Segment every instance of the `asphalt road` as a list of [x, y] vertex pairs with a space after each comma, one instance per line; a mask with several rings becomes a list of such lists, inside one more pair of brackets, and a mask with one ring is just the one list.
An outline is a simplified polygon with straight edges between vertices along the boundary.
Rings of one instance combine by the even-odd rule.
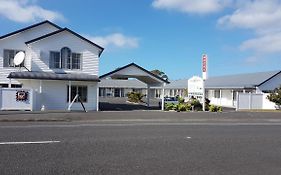
[[[254, 124], [246, 123], [199, 123], [174, 123], [164, 122], [143, 123], [139, 122], [109, 123], [79, 122], [51, 123], [23, 122], [21, 123], [0, 123], [0, 174], [78, 174], [100, 174], [109, 175], [126, 174], [130, 175], [137, 174], [142, 175], [146, 174], [173, 175], [179, 174], [190, 175], [236, 175], [240, 174], [255, 175], [281, 175], [281, 123], [258, 123]], [[16, 142], [30, 142], [22, 145]], [[45, 141], [41, 143], [32, 143], [36, 141]]]

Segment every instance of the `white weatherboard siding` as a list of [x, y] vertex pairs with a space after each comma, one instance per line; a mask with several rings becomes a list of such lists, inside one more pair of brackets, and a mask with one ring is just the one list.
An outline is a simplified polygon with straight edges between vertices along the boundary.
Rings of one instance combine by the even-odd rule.
[[[29, 70], [31, 67], [31, 59], [30, 52], [25, 43], [25, 42], [51, 32], [58, 30], [57, 28], [47, 23], [46, 23], [22, 32], [11, 36], [0, 40], [0, 70], [1, 68], [0, 75], [0, 83], [6, 84], [10, 82], [7, 78], [10, 72], [19, 71], [19, 68], [10, 68], [3, 67], [3, 50], [5, 49], [20, 50], [24, 50], [26, 53], [25, 65]], [[20, 83], [16, 80], [12, 80], [13, 85], [14, 84], [18, 84]], [[26, 71], [24, 68], [21, 70]]]
[[[41, 110], [41, 109], [44, 104], [44, 109], [47, 110], [67, 110], [69, 104], [67, 100], [68, 93], [67, 92], [67, 87], [69, 83], [68, 81], [53, 81], [45, 80], [47, 81], [42, 81], [42, 94], [39, 93], [39, 89], [40, 85], [39, 80], [23, 80], [19, 81], [22, 82], [25, 88], [30, 88], [34, 89], [36, 96], [37, 94], [36, 101], [36, 105], [34, 106], [34, 110]], [[87, 86], [88, 92], [87, 102], [83, 104], [85, 105], [86, 110], [96, 110], [97, 104], [97, 99], [96, 101], [97, 93], [97, 83], [95, 82], [70, 82], [73, 86], [77, 85], [78, 86]], [[71, 110], [83, 110], [83, 109], [80, 103], [74, 103], [71, 108]]]
[[[66, 31], [60, 33], [38, 41], [30, 44], [29, 45], [32, 51], [32, 71], [56, 72], [58, 73], [62, 72], [71, 73], [82, 73], [94, 75], [98, 75], [99, 55], [99, 50], [92, 45], [73, 35]], [[60, 51], [62, 47], [66, 47], [70, 48], [72, 52], [77, 53], [82, 53], [82, 59], [81, 70], [58, 69], [50, 69], [49, 67], [50, 51]]]

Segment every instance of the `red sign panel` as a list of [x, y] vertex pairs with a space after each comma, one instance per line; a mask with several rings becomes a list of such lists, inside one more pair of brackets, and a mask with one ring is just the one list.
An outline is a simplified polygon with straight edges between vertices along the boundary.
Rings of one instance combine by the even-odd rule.
[[203, 55], [202, 60], [202, 70], [203, 72], [207, 72], [207, 55]]

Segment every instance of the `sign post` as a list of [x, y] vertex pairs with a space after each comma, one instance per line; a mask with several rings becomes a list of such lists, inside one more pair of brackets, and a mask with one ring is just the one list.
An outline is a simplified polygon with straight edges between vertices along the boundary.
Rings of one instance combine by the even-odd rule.
[[203, 87], [203, 102], [202, 107], [203, 105], [203, 111], [205, 111], [205, 81], [207, 78], [207, 64], [208, 58], [206, 54], [203, 54], [202, 57], [202, 71]]

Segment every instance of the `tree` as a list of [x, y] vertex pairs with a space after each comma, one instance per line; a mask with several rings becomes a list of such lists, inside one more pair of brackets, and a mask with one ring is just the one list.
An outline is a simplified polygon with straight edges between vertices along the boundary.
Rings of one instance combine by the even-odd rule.
[[281, 84], [280, 87], [275, 89], [272, 93], [270, 93], [267, 97], [270, 101], [275, 103], [279, 108], [280, 110], [281, 102]]
[[157, 69], [150, 71], [152, 73], [166, 80], [168, 80], [168, 77], [164, 72]]

